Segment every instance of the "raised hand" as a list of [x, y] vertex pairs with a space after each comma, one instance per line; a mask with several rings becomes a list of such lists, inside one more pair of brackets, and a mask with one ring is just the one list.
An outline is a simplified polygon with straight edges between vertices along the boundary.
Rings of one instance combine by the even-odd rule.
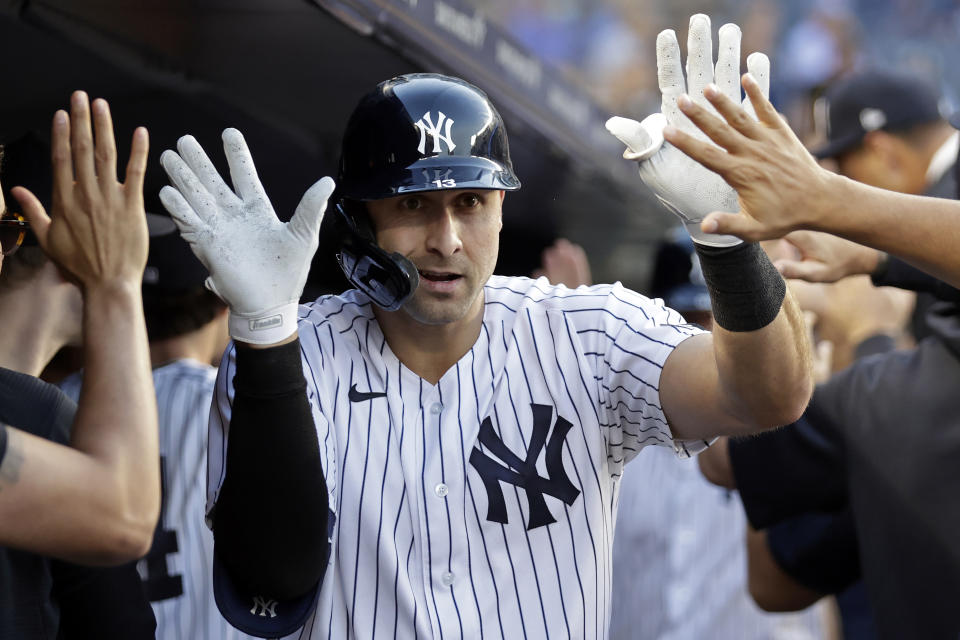
[[325, 176], [307, 190], [290, 221], [285, 224], [278, 219], [260, 182], [249, 150], [240, 132], [234, 128], [223, 131], [224, 148], [234, 189], [227, 186], [198, 142], [190, 135], [178, 140], [178, 153], [167, 149], [161, 156], [161, 163], [175, 186], [165, 186], [160, 193], [161, 200], [176, 222], [183, 236], [211, 274], [206, 285], [230, 306], [230, 335], [240, 341], [262, 345], [278, 343], [288, 338], [296, 331], [297, 307], [319, 239], [319, 229], [327, 202], [334, 188], [334, 180]]
[[93, 130], [91, 130], [91, 106], [86, 92], [78, 91], [71, 96], [71, 114], [58, 110], [53, 119], [52, 139], [53, 196], [52, 217], [48, 216], [38, 198], [26, 188], [16, 187], [12, 192], [20, 203], [43, 250], [64, 272], [85, 290], [103, 284], [134, 284], [139, 288], [147, 256], [148, 238], [142, 193], [148, 148], [147, 130], [141, 127], [135, 130], [124, 184], [117, 181], [117, 152], [109, 106], [103, 99], [93, 101]]
[[[661, 113], [651, 115], [641, 122], [619, 117], [608, 119], [607, 129], [628, 146], [623, 157], [638, 161], [640, 176], [661, 202], [680, 217], [696, 242], [716, 246], [728, 246], [740, 243], [737, 238], [705, 234], [700, 227], [700, 222], [712, 211], [736, 212], [738, 208], [737, 193], [720, 176], [694, 161], [664, 139], [664, 129], [670, 127], [683, 131], [689, 137], [708, 145], [706, 138], [684, 114], [680, 107], [691, 101], [706, 109], [712, 109], [704, 96], [705, 89], [716, 90], [732, 101], [740, 102], [739, 71], [741, 31], [735, 24], [725, 24], [719, 31], [719, 49], [715, 68], [713, 62], [710, 19], [701, 13], [690, 18], [687, 54], [686, 81], [681, 63], [680, 49], [674, 30], [665, 30], [657, 36], [658, 81], [662, 95]], [[763, 53], [753, 53], [747, 60], [748, 71], [765, 83], [769, 76], [769, 60]]]
[[782, 259], [775, 261], [775, 265], [785, 278], [801, 279], [810, 282], [835, 282], [851, 275], [870, 274], [876, 269], [881, 255], [879, 251], [826, 233], [806, 231], [796, 231], [785, 236], [782, 240], [792, 248], [799, 259]]
[[663, 132], [665, 139], [696, 161], [723, 177], [739, 194], [740, 213], [732, 213], [719, 208], [700, 223], [702, 232], [729, 234], [751, 241], [779, 238], [798, 228], [817, 229], [822, 218], [829, 218], [831, 208], [843, 205], [821, 194], [835, 192], [834, 183], [845, 179], [820, 167], [766, 97], [765, 83], [750, 72], [742, 77], [742, 85], [756, 113], [756, 119], [742, 106], [721, 92], [708, 88], [704, 96], [720, 118], [703, 105], [688, 101], [678, 103], [683, 113], [710, 141], [676, 127], [666, 127]]

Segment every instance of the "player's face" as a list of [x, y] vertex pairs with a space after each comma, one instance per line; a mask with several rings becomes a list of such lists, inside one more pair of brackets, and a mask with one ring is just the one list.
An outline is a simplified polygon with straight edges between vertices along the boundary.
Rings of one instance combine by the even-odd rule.
[[838, 173], [856, 181], [880, 188], [888, 189], [893, 185], [889, 185], [890, 179], [889, 168], [881, 161], [881, 157], [862, 144], [861, 146], [845, 152], [837, 156], [837, 169]]
[[854, 180], [883, 189], [906, 193], [921, 194], [925, 187], [925, 176], [929, 161], [913, 147], [910, 143], [898, 136], [881, 131], [870, 132], [861, 145], [837, 156], [838, 172]]
[[420, 284], [412, 297], [402, 308], [415, 321], [432, 325], [456, 322], [481, 309], [482, 302], [480, 294], [484, 285], [493, 272], [499, 250], [499, 233], [502, 227], [502, 203], [505, 192], [490, 190], [447, 190], [411, 194], [369, 202], [368, 209], [379, 246], [388, 252], [397, 252], [411, 260], [420, 273]]

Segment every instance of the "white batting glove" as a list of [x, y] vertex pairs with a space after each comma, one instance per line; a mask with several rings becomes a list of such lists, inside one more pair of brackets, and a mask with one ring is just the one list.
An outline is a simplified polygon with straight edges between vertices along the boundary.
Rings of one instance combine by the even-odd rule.
[[332, 178], [324, 177], [307, 190], [289, 223], [283, 223], [277, 217], [259, 181], [251, 155], [241, 133], [231, 127], [223, 132], [224, 149], [234, 189], [227, 186], [198, 142], [191, 136], [184, 136], [176, 143], [179, 153], [169, 150], [162, 154], [160, 160], [174, 186], [165, 186], [160, 193], [161, 201], [179, 227], [181, 234], [210, 273], [205, 285], [227, 303], [230, 309], [229, 328], [231, 337], [239, 341], [256, 344], [272, 344], [281, 341], [296, 332], [298, 304], [319, 239], [319, 230], [326, 204], [335, 187]]
[[[692, 100], [716, 113], [703, 94], [703, 89], [713, 81], [722, 93], [736, 101], [741, 101], [739, 60], [740, 56], [741, 30], [734, 23], [720, 27], [718, 57], [714, 71], [710, 19], [706, 15], [696, 14], [690, 18], [685, 84], [680, 51], [675, 32], [671, 30], [662, 31], [657, 38], [658, 83], [662, 94], [661, 112], [649, 116], [641, 122], [621, 117], [611, 117], [606, 124], [607, 129], [628, 147], [622, 156], [639, 162], [639, 173], [644, 182], [664, 205], [680, 217], [694, 241], [711, 246], [734, 246], [742, 241], [733, 236], [702, 233], [699, 226], [703, 218], [712, 211], [738, 212], [739, 208], [737, 193], [719, 175], [708, 170], [665, 141], [662, 133], [665, 126], [672, 125], [700, 139], [708, 139], [677, 107], [677, 97], [686, 92]], [[757, 79], [766, 97], [769, 92], [769, 59], [763, 53], [752, 53], [747, 60], [748, 71]], [[741, 102], [750, 115], [756, 116], [747, 97]]]

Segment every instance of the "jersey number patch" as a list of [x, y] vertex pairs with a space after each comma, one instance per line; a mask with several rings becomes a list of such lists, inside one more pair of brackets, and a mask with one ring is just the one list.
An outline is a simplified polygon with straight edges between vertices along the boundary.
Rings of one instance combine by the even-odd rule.
[[160, 459], [161, 477], [161, 514], [155, 531], [151, 548], [140, 564], [142, 581], [144, 591], [148, 598], [152, 602], [173, 598], [183, 595], [182, 575], [170, 575], [167, 563], [167, 555], [178, 551], [177, 530], [164, 529], [166, 505], [166, 486], [165, 459], [162, 455]]
[[[544, 494], [550, 495], [571, 506], [581, 492], [570, 482], [563, 466], [562, 453], [565, 438], [573, 424], [558, 415], [548, 442], [547, 437], [554, 408], [548, 405], [530, 404], [533, 415], [533, 429], [526, 453], [523, 460], [509, 449], [495, 432], [489, 415], [481, 424], [477, 440], [500, 461], [493, 458], [475, 446], [471, 453], [469, 462], [481, 476], [488, 498], [487, 520], [504, 524], [509, 523], [501, 482], [514, 485], [525, 490], [529, 506], [528, 530], [556, 522], [545, 502]], [[536, 463], [546, 444], [545, 460], [548, 477], [541, 477], [537, 472]]]

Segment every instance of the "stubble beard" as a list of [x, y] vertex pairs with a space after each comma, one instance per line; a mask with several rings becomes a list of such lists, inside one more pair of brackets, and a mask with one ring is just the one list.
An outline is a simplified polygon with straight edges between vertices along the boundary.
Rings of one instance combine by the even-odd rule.
[[464, 319], [469, 313], [482, 293], [482, 287], [478, 287], [467, 295], [461, 296], [452, 296], [448, 298], [439, 298], [431, 296], [425, 292], [416, 292], [412, 298], [404, 305], [403, 309], [413, 320], [426, 325], [440, 325], [449, 324]]

